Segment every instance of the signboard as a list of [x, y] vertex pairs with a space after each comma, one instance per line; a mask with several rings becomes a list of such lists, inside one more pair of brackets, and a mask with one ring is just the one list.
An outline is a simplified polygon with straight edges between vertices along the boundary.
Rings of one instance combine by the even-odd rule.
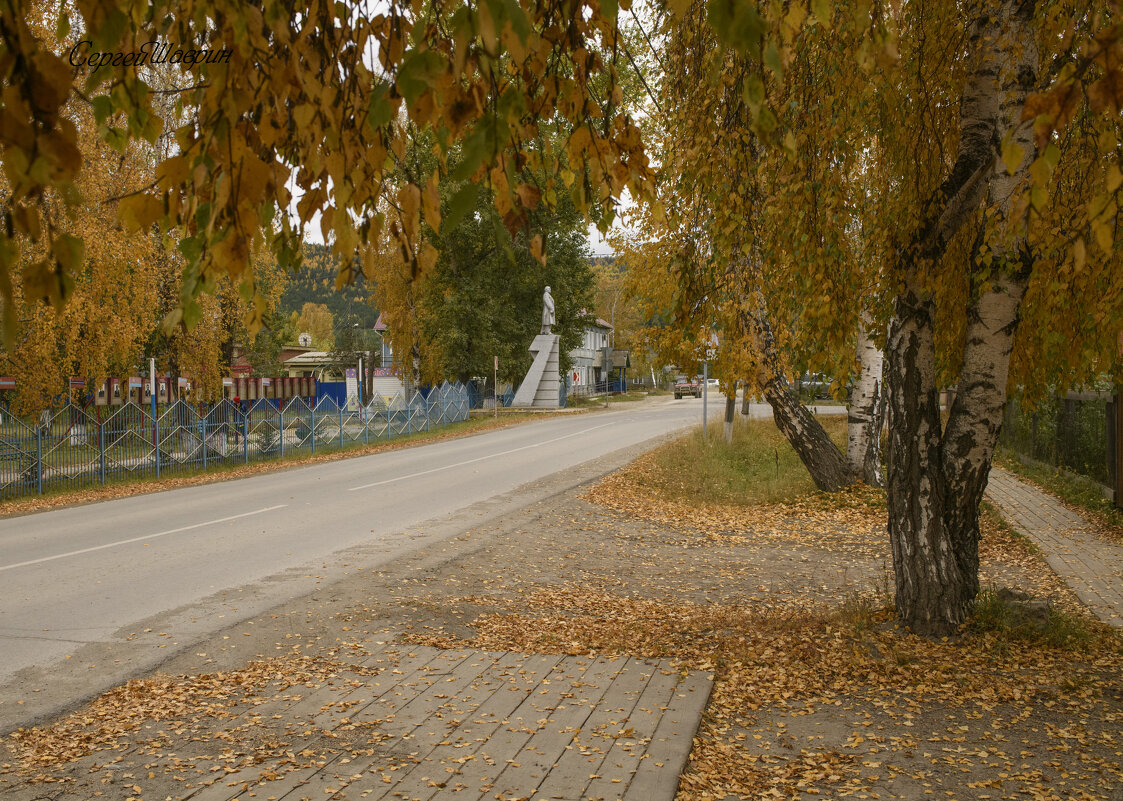
[[359, 406], [358, 397], [357, 369], [352, 368], [347, 368], [345, 372], [346, 402], [346, 409], [349, 411], [357, 411]]
[[222, 381], [223, 386], [226, 387], [233, 386], [234, 382], [234, 378], [223, 378]]
[[380, 367], [376, 368], [373, 368], [370, 373], [372, 377], [393, 377], [394, 373], [392, 368], [384, 367]]
[[130, 377], [128, 380], [128, 386], [130, 390], [136, 388], [140, 388], [143, 384], [142, 378], [138, 377]]
[[706, 361], [712, 361], [716, 359], [718, 354], [719, 342], [717, 333], [711, 333], [707, 339], [706, 343], [705, 358]]
[[71, 376], [69, 383], [72, 388], [81, 388], [85, 386], [85, 381], [83, 378]]
[[0, 389], [14, 389], [16, 385], [15, 383], [15, 379], [7, 377], [0, 377]]

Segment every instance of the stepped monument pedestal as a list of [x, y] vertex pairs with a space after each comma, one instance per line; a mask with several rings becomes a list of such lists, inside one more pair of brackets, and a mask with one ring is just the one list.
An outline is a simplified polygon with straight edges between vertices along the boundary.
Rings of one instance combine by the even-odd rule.
[[511, 402], [513, 407], [560, 408], [559, 336], [552, 334], [539, 334], [528, 349], [536, 355], [531, 367]]
[[555, 323], [554, 304], [549, 285], [544, 290], [541, 334], [535, 337], [528, 350], [536, 355], [531, 367], [516, 393], [511, 407], [560, 408], [559, 335], [552, 334], [552, 327]]

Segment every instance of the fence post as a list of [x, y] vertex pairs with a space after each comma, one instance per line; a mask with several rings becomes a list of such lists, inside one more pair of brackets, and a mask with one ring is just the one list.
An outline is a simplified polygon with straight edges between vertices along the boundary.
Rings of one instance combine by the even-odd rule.
[[207, 444], [206, 421], [206, 415], [200, 417], [200, 432], [202, 445], [203, 463], [203, 470], [206, 471], [207, 467]]
[[37, 439], [36, 454], [37, 476], [37, 494], [42, 495], [43, 470], [42, 459], [42, 424], [36, 427]]
[[1114, 500], [1116, 507], [1123, 509], [1123, 393], [1115, 393], [1113, 400], [1113, 407], [1115, 424], [1114, 429], [1114, 463], [1115, 467]]
[[1063, 467], [1072, 467], [1070, 455], [1074, 452], [1072, 439], [1074, 430], [1075, 402], [1065, 397], [1058, 397], [1058, 401], [1054, 445], [1057, 465]]
[[244, 464], [248, 464], [248, 431], [249, 413], [248, 411], [241, 414], [243, 450], [244, 450]]
[[283, 406], [278, 405], [279, 421], [279, 446], [280, 458], [284, 459], [284, 437], [285, 433], [283, 411]]
[[370, 421], [369, 406], [364, 406], [360, 405], [360, 412], [363, 421], [364, 437], [364, 444], [369, 446], [369, 423]]
[[1117, 498], [1115, 491], [1117, 481], [1116, 460], [1116, 441], [1117, 437], [1115, 411], [1118, 396], [1114, 396], [1105, 403], [1105, 451], [1108, 486], [1113, 490], [1113, 496]]
[[311, 449], [312, 453], [315, 453], [316, 432], [316, 427], [314, 403], [310, 407], [310, 412], [311, 426], [310, 431]]
[[339, 446], [341, 449], [344, 447], [343, 416], [343, 409], [341, 406], [338, 411], [339, 413]]
[[[156, 467], [156, 476], [158, 480], [161, 475], [160, 448], [160, 436], [158, 422], [158, 416], [153, 416], [154, 434], [155, 459]], [[155, 401], [153, 405], [155, 409], [156, 407]]]
[[99, 451], [100, 473], [100, 482], [104, 487], [106, 480], [106, 454], [104, 434], [104, 423], [100, 422], [100, 414], [98, 426], [99, 434]]

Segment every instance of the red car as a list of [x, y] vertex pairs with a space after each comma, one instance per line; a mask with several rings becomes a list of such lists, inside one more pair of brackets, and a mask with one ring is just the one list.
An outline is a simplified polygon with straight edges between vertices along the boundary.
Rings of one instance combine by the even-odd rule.
[[702, 386], [700, 380], [696, 379], [691, 379], [681, 375], [676, 381], [674, 385], [674, 395], [675, 399], [680, 399], [685, 395], [692, 395], [696, 398], [701, 398], [702, 394]]

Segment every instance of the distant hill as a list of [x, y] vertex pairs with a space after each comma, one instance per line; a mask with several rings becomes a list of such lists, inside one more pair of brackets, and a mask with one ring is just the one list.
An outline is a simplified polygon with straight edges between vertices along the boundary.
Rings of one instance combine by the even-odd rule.
[[298, 274], [290, 275], [280, 306], [285, 313], [300, 312], [306, 302], [325, 304], [334, 316], [334, 324], [337, 329], [347, 327], [356, 322], [365, 327], [373, 327], [378, 316], [378, 310], [370, 302], [371, 286], [366, 282], [361, 273], [357, 273], [354, 282], [339, 290], [334, 287], [340, 261], [325, 245], [305, 243], [303, 267]]

